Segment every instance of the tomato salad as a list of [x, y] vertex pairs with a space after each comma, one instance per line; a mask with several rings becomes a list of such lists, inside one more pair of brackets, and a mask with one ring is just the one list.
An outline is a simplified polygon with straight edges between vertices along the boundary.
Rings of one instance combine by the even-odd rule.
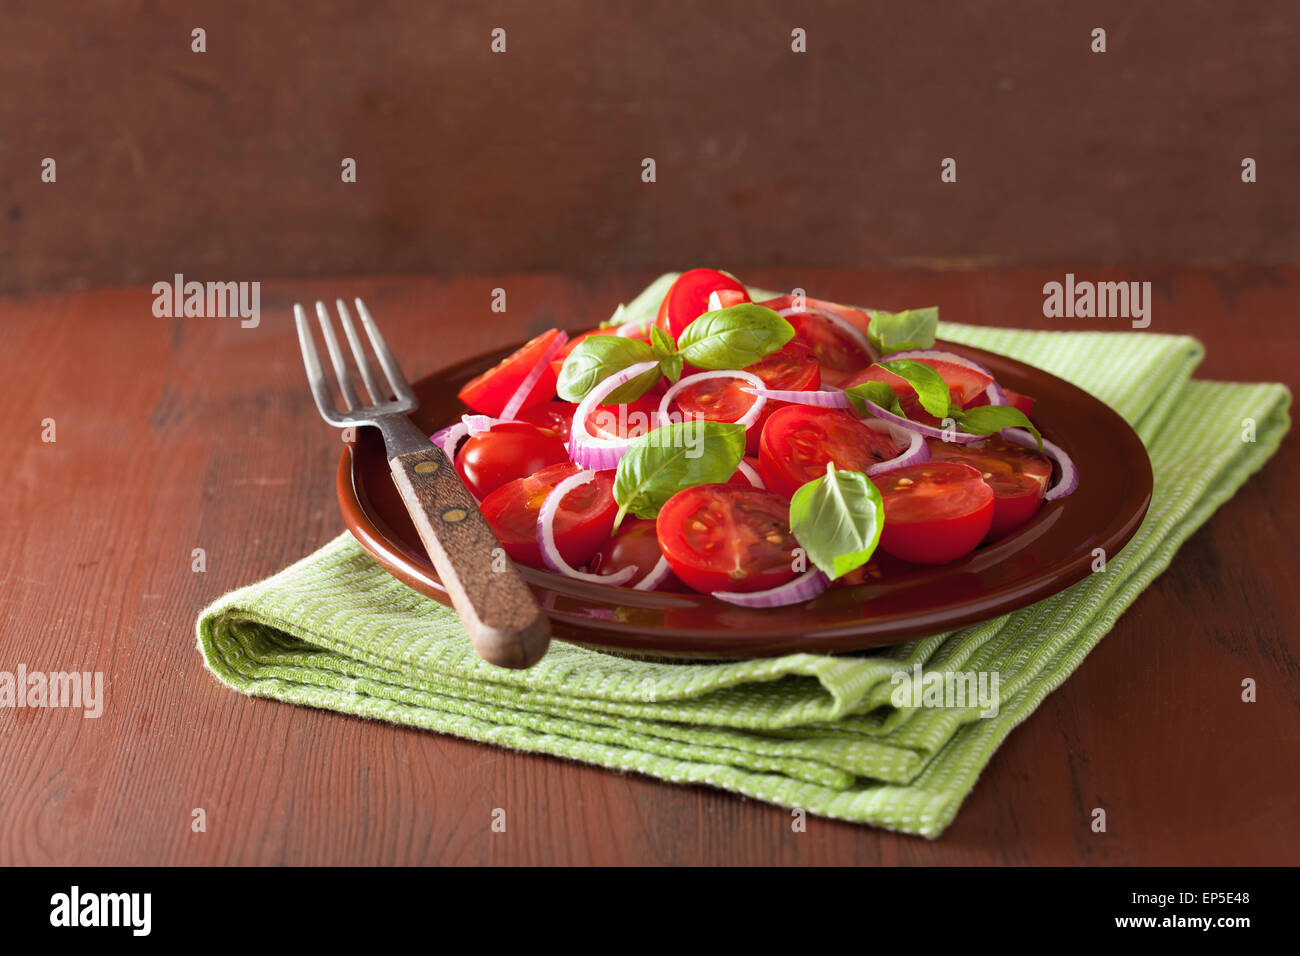
[[937, 309], [866, 311], [799, 295], [754, 302], [734, 276], [697, 268], [677, 277], [652, 320], [614, 322], [574, 337], [550, 329], [465, 386], [458, 395], [473, 412], [431, 437], [449, 456], [509, 555], [516, 561], [584, 580], [639, 589], [696, 590], [745, 607], [770, 607], [808, 600], [830, 585], [857, 582], [878, 551], [897, 561], [926, 565], [949, 563], [1029, 522], [1043, 502], [1070, 494], [1078, 484], [1077, 470], [1063, 450], [1042, 438], [1030, 418], [1035, 400], [1001, 386], [987, 369], [958, 354], [935, 348]]

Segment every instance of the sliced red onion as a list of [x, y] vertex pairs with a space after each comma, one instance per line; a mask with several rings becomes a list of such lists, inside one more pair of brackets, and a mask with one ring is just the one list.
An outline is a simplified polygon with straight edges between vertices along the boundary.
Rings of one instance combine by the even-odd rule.
[[560, 331], [553, 340], [535, 365], [529, 372], [506, 404], [501, 414], [501, 419], [512, 419], [518, 412], [526, 399], [552, 360], [569, 340], [566, 332]]
[[874, 359], [875, 351], [869, 340], [863, 331], [843, 317], [829, 310], [811, 306], [805, 304], [804, 308], [788, 308], [777, 310], [779, 315], [785, 317], [795, 313], [814, 314], [822, 316], [849, 335], [862, 349], [869, 359]]
[[738, 464], [737, 471], [744, 475], [753, 487], [762, 490], [766, 490], [765, 483], [757, 471], [747, 462], [742, 459]]
[[891, 361], [897, 359], [923, 360], [928, 359], [946, 362], [962, 366], [994, 379], [984, 392], [991, 405], [1005, 405], [1007, 402], [1004, 391], [998, 383], [989, 369], [963, 356], [947, 351], [935, 349], [918, 349], [896, 352], [883, 357], [881, 361]]
[[902, 416], [897, 415], [874, 403], [864, 399], [863, 404], [874, 416], [883, 421], [918, 433], [925, 436], [962, 444], [978, 441], [988, 436], [967, 433], [954, 430], [949, 431], [912, 421]]
[[896, 457], [869, 467], [866, 472], [869, 477], [897, 469], [905, 466], [929, 461], [931, 455], [929, 447], [921, 433], [911, 428], [905, 428], [886, 421], [863, 421], [867, 426], [875, 430], [889, 435], [894, 442], [904, 449]]
[[462, 416], [462, 423], [466, 426], [469, 437], [473, 437], [481, 433], [489, 430], [496, 425], [508, 423], [523, 423], [516, 419], [496, 418], [484, 415], [471, 415], [467, 414]]
[[671, 574], [671, 568], [666, 558], [662, 555], [652, 570], [644, 579], [634, 585], [632, 589], [645, 590], [654, 590], [666, 580]]
[[829, 586], [829, 579], [820, 569], [815, 568], [782, 585], [768, 590], [749, 592], [732, 592], [716, 591], [711, 593], [713, 597], [739, 606], [758, 608], [768, 608], [800, 603], [818, 595]]
[[843, 390], [775, 390], [764, 388], [745, 388], [744, 391], [753, 393], [770, 400], [821, 407], [836, 408], [851, 408], [852, 404]]
[[[1058, 474], [1057, 480], [1044, 494], [1044, 500], [1053, 500], [1070, 495], [1078, 488], [1079, 476], [1077, 468], [1061, 447], [1045, 439], [1042, 444], [1042, 453], [1055, 463]], [[1002, 431], [1002, 437], [1008, 441], [1034, 451], [1038, 451], [1037, 441], [1031, 433], [1022, 428], [1009, 428]]]
[[591, 412], [607, 397], [621, 386], [656, 367], [658, 363], [653, 361], [635, 364], [601, 381], [586, 395], [575, 411], [570, 428], [569, 449], [570, 458], [582, 467], [597, 470], [615, 468], [635, 438], [612, 439], [596, 438], [587, 431], [586, 421]]
[[616, 336], [621, 337], [646, 337], [649, 333], [649, 328], [653, 323], [654, 319], [648, 319], [638, 322], [633, 322], [627, 323], [617, 326]]
[[715, 289], [709, 296], [706, 307], [706, 312], [720, 311], [723, 307], [718, 293]]
[[554, 521], [562, 500], [570, 491], [594, 478], [596, 473], [592, 470], [584, 470], [568, 477], [556, 484], [541, 505], [537, 521], [537, 538], [543, 559], [548, 568], [571, 578], [597, 583], [616, 585], [624, 584], [637, 573], [637, 567], [633, 564], [607, 576], [579, 571], [568, 564], [558, 550], [554, 535]]
[[429, 439], [442, 450], [450, 458], [454, 458], [457, 447], [462, 439], [468, 435], [468, 426], [462, 421], [435, 432]]
[[659, 421], [664, 422], [673, 421], [670, 411], [673, 400], [685, 387], [707, 380], [722, 378], [736, 378], [746, 382], [753, 388], [745, 390], [755, 394], [755, 400], [747, 411], [734, 423], [743, 425], [747, 430], [756, 423], [766, 403], [766, 398], [758, 392], [764, 388], [764, 382], [755, 374], [742, 370], [715, 370], [696, 373], [682, 378], [664, 393], [658, 411]]

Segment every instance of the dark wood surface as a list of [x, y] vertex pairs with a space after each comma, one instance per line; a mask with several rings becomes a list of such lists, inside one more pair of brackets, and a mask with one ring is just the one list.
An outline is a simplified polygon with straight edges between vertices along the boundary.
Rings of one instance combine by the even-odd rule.
[[[678, 786], [236, 694], [204, 670], [192, 631], [198, 610], [227, 590], [271, 574], [336, 535], [341, 526], [332, 490], [340, 435], [319, 421], [305, 385], [289, 309], [293, 300], [362, 294], [413, 376], [545, 326], [595, 322], [651, 278], [645, 273], [587, 279], [541, 275], [352, 280], [267, 284], [258, 328], [227, 319], [157, 319], [147, 287], [0, 300], [0, 380], [5, 381], [6, 504], [0, 537], [0, 669], [102, 670], [108, 703], [97, 721], [62, 710], [0, 710], [0, 863], [860, 863], [1294, 863], [1300, 850], [1300, 792], [1295, 755], [1300, 739], [1297, 442], [1289, 438], [1278, 456], [1200, 531], [1078, 670], [1001, 747], [943, 839], [933, 842], [815, 818], [794, 834], [787, 811], [704, 788]], [[1153, 281], [1155, 331], [1195, 334], [1210, 346], [1203, 377], [1296, 382], [1300, 268], [1152, 269], [1091, 275]], [[744, 275], [749, 281], [886, 307], [938, 303], [950, 320], [1037, 327], [1118, 328], [1116, 321], [1043, 319], [1041, 286], [1065, 268], [956, 273], [770, 271]], [[509, 290], [505, 316], [488, 311], [494, 287]], [[1258, 681], [1259, 702], [1239, 702], [1242, 678]], [[1090, 811], [1107, 809], [1108, 833], [1090, 831]], [[508, 832], [491, 832], [493, 808], [507, 810]], [[206, 549], [206, 573], [190, 570], [195, 547]], [[191, 832], [191, 813], [206, 810], [207, 832]], [[45, 418], [56, 420], [57, 442], [40, 441]]]
[[[308, 6], [252, 0], [80, 3], [6, 2], [0, 44], [0, 291], [153, 283], [179, 272], [201, 281], [394, 272], [554, 271], [572, 275], [717, 261], [737, 270], [793, 264], [856, 268], [864, 265], [1300, 261], [1300, 124], [1294, 96], [1300, 85], [1300, 13], [1294, 0], [1048, 3], [1037, 0], [933, 0], [929, 3], [765, 0], [549, 0], [315, 0]], [[57, 160], [58, 183], [40, 181], [43, 158]], [[1257, 183], [1241, 182], [1242, 158], [1257, 160]], [[957, 160], [957, 182], [940, 182], [942, 159]], [[506, 53], [491, 53], [491, 30], [506, 29]], [[1107, 53], [1091, 52], [1093, 29], [1107, 30]], [[206, 29], [206, 53], [191, 52], [192, 29]], [[806, 30], [807, 53], [791, 51], [793, 29]], [[341, 181], [343, 158], [356, 159], [356, 182]], [[643, 159], [656, 160], [656, 182], [641, 182]]]

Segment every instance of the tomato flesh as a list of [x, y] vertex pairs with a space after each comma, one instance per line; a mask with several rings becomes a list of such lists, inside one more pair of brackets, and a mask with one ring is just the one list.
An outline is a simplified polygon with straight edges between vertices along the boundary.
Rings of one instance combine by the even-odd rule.
[[750, 300], [744, 286], [732, 277], [713, 269], [693, 269], [681, 274], [673, 283], [660, 306], [655, 323], [675, 341], [692, 321], [707, 311], [710, 295], [716, 291], [724, 308]]
[[[533, 474], [507, 483], [489, 494], [481, 504], [481, 510], [503, 547], [513, 560], [538, 568], [545, 568], [537, 538], [537, 522], [540, 509], [548, 494], [560, 481], [580, 471], [578, 466], [570, 462], [548, 466]], [[556, 546], [561, 556], [573, 567], [580, 567], [588, 562], [612, 531], [617, 505], [613, 496], [613, 471], [598, 471], [592, 479], [569, 492], [560, 504], [554, 523]]]
[[1000, 437], [995, 436], [980, 442], [960, 444], [927, 439], [932, 460], [962, 462], [977, 470], [994, 495], [994, 513], [987, 540], [998, 539], [1026, 522], [1037, 512], [1052, 475], [1052, 464], [1048, 459], [1034, 451], [1007, 442]]
[[621, 405], [599, 405], [591, 411], [586, 420], [587, 431], [592, 437], [607, 439], [636, 438], [650, 431], [660, 403], [658, 396], [644, 395], [629, 403]]
[[[788, 391], [814, 391], [820, 389], [820, 367], [811, 349], [797, 338], [789, 341], [783, 348], [748, 367], [747, 371], [758, 376], [768, 389]], [[792, 403], [776, 401], [769, 399], [755, 424], [747, 431], [746, 454], [757, 456], [759, 450], [759, 444], [763, 427], [776, 410]]]
[[994, 493], [973, 467], [956, 461], [930, 461], [903, 467], [872, 478], [883, 496], [885, 521], [878, 548], [895, 557], [917, 564], [944, 564], [970, 553], [987, 535], [994, 515]]
[[889, 435], [878, 432], [842, 410], [809, 406], [791, 405], [775, 411], [764, 427], [760, 442], [759, 471], [769, 491], [789, 499], [801, 485], [825, 474], [827, 462], [832, 461], [838, 469], [864, 472], [873, 465], [896, 457], [902, 452]]
[[[604, 541], [589, 562], [589, 572], [597, 574], [612, 575], [630, 566], [635, 566], [638, 572], [622, 586], [632, 587], [644, 580], [656, 567], [662, 555], [658, 542], [656, 521], [649, 519], [625, 519], [615, 534]], [[656, 586], [655, 590], [682, 591], [686, 586], [670, 572], [666, 579]]]
[[567, 441], [570, 431], [572, 419], [577, 409], [577, 404], [556, 400], [537, 404], [522, 410], [516, 415], [516, 419], [530, 423], [562, 440]]
[[468, 438], [456, 454], [455, 467], [465, 485], [480, 500], [502, 485], [540, 470], [546, 466], [569, 461], [566, 445], [553, 433], [523, 422], [507, 422], [494, 425], [491, 429]]
[[798, 338], [811, 348], [820, 366], [821, 379], [828, 384], [838, 386], [871, 363], [871, 357], [858, 341], [847, 332], [822, 315], [813, 313], [794, 313], [786, 317], [795, 329]]
[[[551, 329], [534, 338], [495, 366], [467, 383], [458, 393], [460, 400], [476, 411], [494, 417], [499, 417], [511, 398], [561, 333], [557, 329]], [[548, 365], [530, 390], [521, 407], [525, 407], [552, 399], [556, 389], [556, 372]]]
[[794, 550], [799, 546], [789, 530], [788, 502], [768, 492], [725, 484], [712, 484], [690, 487], [674, 495], [662, 508], [656, 522], [658, 542], [674, 573], [686, 584], [700, 592], [727, 591], [753, 592], [776, 587], [796, 577]]

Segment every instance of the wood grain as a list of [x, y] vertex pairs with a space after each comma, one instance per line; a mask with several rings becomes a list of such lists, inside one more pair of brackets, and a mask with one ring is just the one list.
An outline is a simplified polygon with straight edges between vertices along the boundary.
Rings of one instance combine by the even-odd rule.
[[[0, 710], [0, 864], [542, 863], [1177, 864], [1293, 863], [1300, 851], [1300, 780], [1293, 756], [1300, 739], [1300, 592], [1293, 583], [1300, 560], [1300, 457], [1294, 437], [1189, 543], [1066, 684], [1008, 738], [942, 840], [931, 842], [814, 818], [797, 834], [784, 810], [699, 787], [683, 787], [236, 694], [207, 675], [195, 646], [194, 621], [201, 608], [228, 590], [271, 574], [332, 538], [341, 528], [332, 490], [340, 436], [319, 421], [306, 388], [289, 308], [293, 301], [362, 295], [412, 376], [554, 324], [594, 323], [653, 276], [627, 273], [585, 278], [492, 273], [453, 279], [384, 278], [265, 284], [261, 325], [244, 330], [234, 319], [154, 319], [148, 287], [0, 300], [0, 379], [6, 383], [7, 506], [0, 518], [0, 669], [103, 670], [108, 701], [99, 720], [64, 710]], [[1100, 270], [1090, 278], [1151, 280], [1155, 294], [1152, 331], [1195, 334], [1209, 346], [1202, 377], [1297, 382], [1300, 268]], [[1117, 328], [1105, 320], [1047, 320], [1041, 315], [1042, 285], [1067, 270], [1058, 266], [977, 272], [768, 270], [743, 276], [759, 284], [887, 307], [936, 303], [953, 320], [1050, 328]], [[1107, 808], [1110, 831], [1095, 835], [1087, 826], [1093, 806]], [[509, 312], [491, 313], [491, 289], [508, 289]], [[1240, 681], [1258, 681], [1259, 703], [1240, 703]], [[44, 418], [57, 421], [57, 442], [40, 441]], [[193, 809], [206, 810], [207, 832], [191, 832]], [[205, 548], [206, 572], [192, 571], [192, 549]], [[490, 829], [497, 808], [507, 811], [506, 833]]]
[[[547, 270], [592, 276], [614, 269], [714, 265], [744, 272], [758, 267], [958, 264], [1300, 261], [1300, 131], [1294, 97], [1300, 86], [1300, 14], [1294, 1], [1047, 4], [1037, 0], [943, 0], [927, 3], [760, 0], [663, 1], [517, 0], [317, 0], [308, 8], [251, 0], [70, 4], [7, 3], [0, 46], [0, 292], [157, 282], [179, 273], [203, 281], [350, 274]], [[40, 181], [43, 158], [57, 160], [58, 183]], [[491, 30], [507, 30], [507, 53], [491, 53]], [[1091, 31], [1108, 30], [1108, 52], [1091, 52]], [[1243, 157], [1257, 160], [1257, 183], [1241, 182]], [[942, 159], [957, 160], [957, 182], [940, 181]], [[806, 30], [807, 53], [791, 51], [792, 29]], [[207, 30], [207, 52], [191, 52], [194, 28]], [[356, 159], [356, 182], [342, 182], [343, 158]], [[656, 160], [656, 182], [641, 181], [643, 159]]]

